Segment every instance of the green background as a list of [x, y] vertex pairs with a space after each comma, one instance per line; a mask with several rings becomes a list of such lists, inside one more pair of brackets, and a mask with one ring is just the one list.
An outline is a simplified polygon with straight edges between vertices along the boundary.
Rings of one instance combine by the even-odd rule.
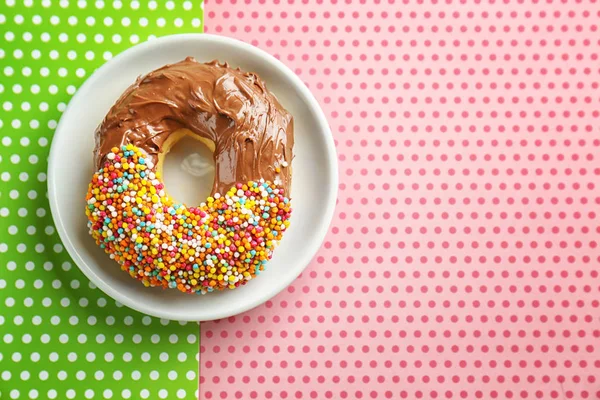
[[198, 386], [198, 324], [171, 322], [142, 315], [119, 304], [106, 296], [83, 276], [64, 249], [54, 227], [48, 204], [46, 182], [47, 157], [54, 130], [71, 97], [88, 76], [108, 59], [129, 47], [157, 36], [188, 32], [202, 32], [203, 21], [202, 3], [198, 1], [32, 1], [0, 0], [0, 54], [0, 395], [0, 399], [139, 398], [196, 398]]

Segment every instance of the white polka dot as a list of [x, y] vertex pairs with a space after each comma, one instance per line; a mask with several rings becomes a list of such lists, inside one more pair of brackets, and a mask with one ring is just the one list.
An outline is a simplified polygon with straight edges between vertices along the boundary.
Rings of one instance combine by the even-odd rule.
[[29, 177], [28, 173], [24, 172], [23, 172], [19, 174], [19, 179], [23, 182], [27, 181]]
[[33, 304], [34, 303], [32, 298], [28, 297], [26, 298], [25, 298], [23, 302], [26, 307], [31, 307]]
[[10, 32], [6, 32], [4, 36], [6, 40], [10, 42], [14, 40], [15, 36], [13, 32], [9, 31]]
[[13, 320], [14, 324], [18, 326], [22, 325], [24, 321], [24, 318], [22, 316], [18, 315], [13, 318]]
[[97, 43], [103, 43], [104, 39], [104, 36], [101, 34], [96, 34], [94, 37], [94, 41]]
[[157, 7], [157, 2], [153, 0], [152, 0], [148, 2], [148, 7], [152, 10], [156, 9]]
[[151, 324], [152, 320], [149, 316], [144, 316], [142, 319], [142, 324], [147, 326]]
[[158, 394], [161, 399], [166, 399], [168, 395], [168, 391], [166, 389], [163, 389], [159, 390]]
[[49, 33], [45, 32], [41, 34], [41, 39], [43, 42], [47, 42], [50, 41], [51, 37]]
[[32, 323], [35, 325], [40, 325], [42, 322], [42, 318], [39, 316], [34, 316], [32, 319]]
[[146, 399], [149, 397], [150, 393], [147, 389], [142, 389], [140, 392], [140, 394], [141, 398]]
[[161, 352], [159, 356], [159, 360], [162, 362], [167, 362], [169, 358], [169, 357], [168, 353], [164, 352]]
[[17, 250], [19, 253], [23, 253], [27, 250], [27, 246], [24, 244], [22, 243], [17, 245]]
[[188, 343], [192, 344], [195, 343], [196, 343], [197, 337], [197, 335], [193, 334], [189, 334], [187, 338]]
[[51, 271], [53, 269], [53, 265], [52, 262], [46, 261], [48, 262], [44, 262], [43, 266], [44, 270], [49, 271]]
[[132, 338], [132, 341], [136, 344], [137, 344], [141, 343], [142, 339], [142, 336], [139, 334], [134, 334]]
[[40, 341], [45, 344], [49, 343], [50, 339], [50, 336], [47, 334], [42, 334], [40, 338]]
[[183, 20], [180, 18], [176, 18], [174, 21], [174, 25], [177, 27], [182, 27], [183, 25]]
[[[127, 362], [131, 362], [132, 358], [133, 358], [131, 353], [129, 352], [125, 352], [123, 355], [123, 361]], [[119, 343], [121, 342], [116, 342]]]
[[112, 362], [114, 359], [114, 354], [111, 352], [106, 352], [104, 358], [106, 362]]
[[7, 381], [11, 379], [11, 373], [8, 371], [3, 371], [0, 375], [1, 379], [5, 381]]
[[193, 18], [192, 21], [192, 26], [196, 28], [200, 27], [201, 25], [201, 20], [197, 18]]
[[61, 319], [59, 318], [61, 317], [54, 315], [56, 316], [52, 316], [50, 320], [51, 324], [56, 326], [57, 325], [59, 324]]
[[44, 381], [48, 379], [49, 375], [47, 371], [44, 370], [40, 372], [38, 376], [39, 376], [40, 380]]
[[50, 307], [52, 305], [52, 301], [49, 297], [45, 297], [42, 301], [42, 305], [45, 307]]
[[12, 199], [17, 199], [19, 196], [19, 192], [16, 190], [11, 190], [9, 193], [9, 197]]
[[142, 27], [146, 27], [148, 24], [148, 19], [144, 17], [143, 17], [139, 19], [139, 25]]
[[156, 23], [158, 27], [163, 27], [166, 25], [166, 21], [165, 18], [161, 17], [157, 19]]
[[77, 4], [79, 8], [83, 8], [82, 9], [86, 8], [87, 4], [88, 3], [84, 0], [78, 0]]
[[108, 389], [105, 389], [103, 393], [103, 397], [107, 399], [108, 399], [112, 398], [113, 394], [112, 390]]
[[15, 287], [18, 289], [23, 289], [25, 286], [25, 281], [22, 279], [17, 279], [15, 282]]
[[92, 326], [96, 325], [97, 321], [97, 318], [94, 316], [89, 316], [87, 320], [88, 325]]
[[129, 399], [131, 396], [131, 391], [128, 389], [124, 389], [123, 391], [122, 389], [121, 396], [125, 399]]
[[69, 317], [69, 324], [72, 325], [77, 325], [79, 321], [78, 317], [76, 316], [73, 316]]
[[60, 302], [61, 306], [64, 307], [68, 307], [70, 304], [70, 300], [67, 298], [62, 298]]
[[24, 111], [29, 111], [31, 108], [31, 104], [28, 102], [25, 102], [21, 103], [21, 109]]
[[187, 10], [191, 10], [192, 8], [192, 2], [190, 1], [184, 1], [183, 6], [184, 9]]
[[[86, 373], [83, 371], [77, 371], [76, 375], [76, 379], [81, 381], [85, 379], [86, 377]], [[73, 353], [69, 353], [69, 357], [72, 354], [75, 356], [75, 358], [72, 360], [70, 359], [68, 360], [72, 362], [76, 360], [76, 355], [77, 354]]]
[[8, 208], [4, 208], [6, 207], [0, 209], [0, 216], [5, 217], [7, 217], [8, 216], [10, 212], [9, 212]]
[[143, 352], [145, 353], [142, 353], [141, 357], [142, 361], [147, 362], [149, 361], [151, 357], [149, 353], [147, 352]]
[[169, 379], [173, 381], [177, 379], [178, 375], [176, 371], [172, 370], [173, 371], [169, 371], [168, 375], [167, 375]]
[[[45, 182], [47, 178], [46, 174], [44, 173], [38, 173], [37, 178], [37, 180], [41, 182]], [[43, 215], [40, 216], [45, 216], [45, 210], [43, 209], [37, 209], [39, 210], [37, 211], [42, 210]]]
[[130, 42], [134, 44], [138, 43], [139, 41], [140, 40], [138, 35], [134, 34], [129, 37]]
[[120, 371], [118, 370], [113, 372], [113, 379], [117, 380], [117, 381], [122, 379], [123, 377], [123, 373]]
[[169, 0], [170, 1], [167, 1], [165, 5], [168, 10], [173, 10], [175, 6], [175, 3], [173, 1]]
[[110, 60], [112, 57], [112, 53], [108, 51], [107, 51], [103, 53], [103, 59], [106, 60]]
[[11, 235], [16, 235], [18, 232], [18, 228], [16, 226], [12, 225], [8, 227], [8, 233]]
[[90, 16], [86, 18], [86, 24], [89, 26], [93, 26], [95, 23], [96, 22], [94, 17], [92, 16]]
[[184, 399], [186, 395], [186, 391], [182, 389], [179, 389], [176, 393], [178, 398], [180, 399]]
[[87, 342], [87, 336], [84, 334], [79, 334], [77, 338], [78, 343], [82, 344]]
[[34, 270], [35, 266], [36, 265], [32, 262], [30, 261], [25, 264], [25, 266], [26, 270], [30, 271]]
[[[33, 352], [30, 356], [31, 361], [36, 362], [38, 362], [40, 359], [41, 358], [39, 353], [35, 352]], [[25, 342], [27, 341], [23, 340], [24, 343], [30, 343], [31, 341], [31, 335], [27, 334], [23, 336], [26, 337], [24, 336], [28, 336], [29, 341]]]
[[30, 121], [30, 127], [33, 129], [37, 129], [39, 126], [39, 121], [38, 121], [34, 119]]
[[86, 35], [82, 33], [79, 33], [76, 37], [77, 42], [82, 43], [84, 43], [87, 39]]
[[57, 396], [57, 391], [53, 389], [50, 389], [47, 393], [48, 397], [51, 399], [55, 399]]
[[67, 389], [66, 395], [68, 399], [71, 399], [75, 398], [76, 394], [76, 393], [73, 389], [69, 389], [68, 391]]
[[[29, 380], [31, 375], [30, 375], [29, 371], [22, 371], [20, 374], [20, 379], [24, 381], [25, 381]], [[30, 398], [31, 396], [31, 391], [30, 393]]]
[[139, 9], [140, 5], [139, 1], [135, 0], [132, 0], [130, 3], [130, 7], [135, 10], [138, 9]]
[[[96, 357], [95, 353], [89, 352], [86, 355], [86, 359], [88, 362], [92, 362], [95, 361]], [[98, 372], [100, 372], [99, 370]]]
[[15, 302], [14, 298], [10, 297], [9, 297], [5, 299], [5, 305], [8, 307], [13, 307], [15, 303]]
[[160, 375], [159, 375], [158, 371], [152, 370], [149, 375], [150, 379], [155, 381], [155, 380], [159, 379]]
[[8, 248], [8, 245], [5, 243], [0, 243], [0, 252], [3, 253], [7, 252]]
[[107, 26], [111, 26], [113, 23], [113, 19], [110, 17], [105, 17], [103, 21], [104, 25]]
[[[58, 353], [54, 352], [53, 352], [49, 354], [49, 359], [51, 362], [55, 362], [58, 361], [59, 358]], [[61, 375], [62, 376], [65, 378], [66, 378], [66, 372], [62, 371], [58, 374], [59, 379], [64, 380], [64, 379], [61, 379]], [[63, 372], [63, 375], [60, 373]]]
[[116, 34], [112, 36], [112, 42], [116, 44], [121, 43], [122, 39], [121, 35], [117, 34]]
[[37, 192], [33, 190], [32, 190], [28, 192], [28, 198], [33, 200], [37, 198]]
[[43, 147], [47, 146], [48, 144], [48, 139], [44, 137], [42, 137], [38, 140], [38, 144]]
[[29, 42], [33, 39], [33, 34], [32, 36], [31, 32], [24, 32], [22, 36], [24, 41]]
[[44, 252], [45, 248], [45, 246], [43, 244], [39, 243], [35, 245], [35, 250], [37, 253], [41, 253]]
[[95, 3], [95, 7], [99, 9], [100, 9], [104, 8], [105, 4], [103, 0], [97, 0]]
[[94, 396], [94, 391], [90, 389], [87, 389], [84, 393], [85, 397], [88, 399], [92, 399]]
[[52, 25], [56, 25], [60, 23], [60, 18], [58, 16], [54, 15], [50, 17], [50, 22]]

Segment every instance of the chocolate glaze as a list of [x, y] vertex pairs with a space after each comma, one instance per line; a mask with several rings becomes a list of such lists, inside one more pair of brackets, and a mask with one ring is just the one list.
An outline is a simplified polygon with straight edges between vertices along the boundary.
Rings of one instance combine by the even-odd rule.
[[[279, 185], [289, 193], [293, 143], [293, 118], [281, 105], [262, 80], [255, 74], [242, 71], [217, 62], [200, 63], [188, 56], [184, 61], [162, 67], [141, 77], [122, 94], [95, 132], [95, 160], [97, 169], [111, 148], [131, 143], [145, 152], [156, 167], [158, 156], [170, 134], [183, 127], [215, 144], [214, 158], [216, 167], [213, 193], [225, 193], [234, 183], [263, 178]], [[277, 166], [282, 171], [276, 172]]]

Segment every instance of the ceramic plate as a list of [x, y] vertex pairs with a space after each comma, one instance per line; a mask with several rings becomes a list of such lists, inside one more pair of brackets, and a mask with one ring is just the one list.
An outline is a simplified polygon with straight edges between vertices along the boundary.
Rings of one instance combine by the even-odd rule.
[[[174, 320], [203, 321], [228, 317], [256, 307], [274, 296], [290, 284], [306, 267], [321, 245], [333, 215], [337, 191], [337, 163], [333, 139], [324, 115], [317, 102], [302, 81], [286, 66], [270, 55], [252, 46], [236, 40], [207, 34], [190, 34], [164, 37], [138, 45], [122, 53], [97, 70], [80, 88], [64, 113], [55, 133], [50, 153], [48, 173], [50, 205], [56, 226], [64, 245], [75, 262], [87, 277], [102, 290], [120, 303], [146, 314]], [[124, 90], [139, 76], [166, 64], [182, 60], [191, 55], [201, 62], [213, 60], [227, 61], [230, 65], [258, 73], [295, 120], [295, 140], [293, 168], [292, 198], [293, 210], [291, 225], [267, 266], [266, 271], [243, 287], [202, 296], [185, 294], [178, 291], [145, 287], [126, 273], [99, 248], [88, 233], [85, 211], [85, 194], [93, 173], [93, 161], [94, 131], [110, 108]], [[180, 163], [176, 153], [168, 155], [164, 172], [167, 188], [174, 198], [194, 196], [185, 189], [193, 187], [181, 164], [190, 151], [183, 149]]]

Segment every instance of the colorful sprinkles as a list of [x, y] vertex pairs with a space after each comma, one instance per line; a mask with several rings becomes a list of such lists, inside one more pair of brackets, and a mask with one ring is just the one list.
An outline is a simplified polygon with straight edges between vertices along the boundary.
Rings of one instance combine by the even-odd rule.
[[122, 269], [147, 286], [161, 286], [165, 288], [176, 288], [182, 292], [203, 294], [217, 290], [232, 289], [245, 284], [261, 272], [273, 254], [273, 249], [289, 225], [291, 205], [283, 190], [272, 183], [263, 181], [238, 183], [224, 195], [216, 194], [198, 207], [188, 207], [174, 202], [165, 192], [164, 185], [153, 171], [154, 166], [136, 146], [128, 145], [120, 148], [113, 148], [101, 169], [93, 175], [86, 198], [90, 233], [101, 248], [120, 264]]

